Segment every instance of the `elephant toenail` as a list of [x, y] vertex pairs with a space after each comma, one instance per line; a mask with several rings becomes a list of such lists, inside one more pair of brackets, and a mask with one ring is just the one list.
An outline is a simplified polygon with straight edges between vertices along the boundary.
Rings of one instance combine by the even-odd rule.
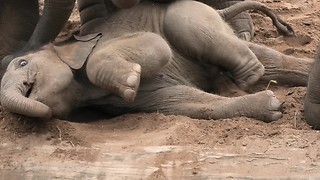
[[131, 102], [133, 101], [136, 95], [136, 92], [135, 91], [131, 89], [128, 89], [124, 91], [124, 97], [126, 101]]
[[281, 116], [283, 116], [281, 112], [277, 112], [273, 114], [271, 118], [272, 118], [272, 121], [278, 120], [279, 119], [283, 117]]
[[273, 91], [269, 90], [266, 90], [266, 94], [269, 96], [274, 96], [274, 95]]
[[270, 105], [272, 109], [273, 110], [278, 110], [281, 106], [281, 104], [279, 100], [275, 98], [276, 99], [271, 100]]
[[251, 40], [252, 36], [250, 32], [243, 32], [239, 34], [239, 37], [244, 40], [249, 41]]
[[251, 76], [248, 78], [248, 82], [251, 84], [256, 83], [254, 82], [258, 81], [259, 77], [254, 75], [255, 76]]
[[133, 87], [137, 85], [139, 80], [137, 76], [135, 75], [130, 75], [127, 79], [127, 85], [131, 87]]
[[137, 64], [133, 66], [132, 69], [137, 72], [140, 73], [141, 71], [141, 66], [138, 64]]
[[240, 89], [245, 90], [249, 89], [248, 88], [248, 84], [246, 83], [242, 83], [238, 85]]

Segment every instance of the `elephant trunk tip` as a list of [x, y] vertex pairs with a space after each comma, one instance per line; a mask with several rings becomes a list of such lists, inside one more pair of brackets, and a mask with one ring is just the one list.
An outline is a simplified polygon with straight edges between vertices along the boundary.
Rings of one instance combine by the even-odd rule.
[[27, 98], [23, 96], [19, 93], [10, 92], [9, 94], [4, 93], [6, 92], [1, 92], [1, 104], [4, 108], [10, 112], [30, 117], [41, 118], [39, 119], [47, 120], [51, 118], [52, 116], [52, 112], [51, 108], [44, 104], [40, 102], [30, 99]]

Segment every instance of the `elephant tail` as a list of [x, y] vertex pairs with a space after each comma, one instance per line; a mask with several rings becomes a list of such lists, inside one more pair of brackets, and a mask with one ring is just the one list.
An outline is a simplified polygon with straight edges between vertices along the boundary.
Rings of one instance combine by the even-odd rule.
[[277, 29], [279, 33], [280, 34], [286, 36], [294, 36], [295, 34], [293, 28], [286, 22], [279, 17], [274, 11], [263, 4], [259, 2], [253, 1], [244, 1], [235, 4], [227, 8], [219, 10], [217, 10], [222, 18], [226, 21], [227, 21], [234, 17], [240, 13], [247, 10], [258, 10], [262, 12], [272, 19], [273, 24]]

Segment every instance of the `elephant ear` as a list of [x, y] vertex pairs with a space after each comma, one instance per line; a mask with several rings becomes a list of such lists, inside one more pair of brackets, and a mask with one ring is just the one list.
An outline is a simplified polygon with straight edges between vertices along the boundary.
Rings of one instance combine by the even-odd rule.
[[73, 69], [80, 69], [85, 63], [87, 59], [102, 36], [102, 34], [100, 33], [93, 33], [95, 34], [90, 34], [82, 36], [74, 35], [66, 41], [63, 41], [56, 43], [53, 47], [57, 55], [62, 61], [68, 65]]

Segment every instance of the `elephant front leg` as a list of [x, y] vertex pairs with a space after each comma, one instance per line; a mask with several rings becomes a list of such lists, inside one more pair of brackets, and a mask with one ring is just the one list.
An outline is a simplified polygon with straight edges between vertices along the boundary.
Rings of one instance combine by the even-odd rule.
[[91, 82], [101, 88], [107, 91], [118, 95], [128, 102], [133, 101], [136, 96], [140, 82], [140, 78], [148, 78], [160, 70], [165, 65], [168, 63], [172, 56], [171, 49], [162, 37], [152, 33], [145, 33], [138, 33], [126, 35], [108, 41], [101, 44], [93, 54], [89, 57], [86, 68], [88, 77]]
[[314, 61], [313, 59], [303, 58], [298, 58], [291, 56], [289, 56], [265, 46], [252, 43], [248, 43], [250, 48], [254, 53], [262, 64], [264, 65], [265, 69], [265, 73], [260, 80], [269, 82], [271, 80], [276, 80], [279, 84], [283, 85], [300, 86], [307, 86], [308, 78], [310, 71], [311, 65]]
[[[146, 88], [142, 86], [139, 91], [139, 93], [134, 102], [129, 104], [129, 108], [130, 109], [137, 110], [141, 112], [160, 112], [169, 115], [184, 115], [192, 118], [201, 119], [222, 119], [243, 116], [258, 119], [267, 122], [277, 120], [282, 117], [282, 113], [280, 111], [281, 104], [272, 91], [264, 91], [253, 94], [229, 98], [207, 93], [191, 87], [180, 85], [162, 88], [151, 91], [149, 86]], [[128, 108], [120, 106], [128, 106], [124, 103], [118, 102], [113, 99], [109, 101], [110, 105], [124, 108]]]
[[250, 86], [258, 81], [264, 72], [264, 68], [255, 55], [248, 47], [246, 43], [233, 34], [232, 30], [221, 18], [215, 10], [198, 2], [188, 1], [179, 1], [170, 6], [165, 17], [164, 28], [164, 32], [169, 42], [182, 53], [192, 57], [204, 63], [222, 67], [231, 73], [237, 84], [241, 89], [246, 89]]

